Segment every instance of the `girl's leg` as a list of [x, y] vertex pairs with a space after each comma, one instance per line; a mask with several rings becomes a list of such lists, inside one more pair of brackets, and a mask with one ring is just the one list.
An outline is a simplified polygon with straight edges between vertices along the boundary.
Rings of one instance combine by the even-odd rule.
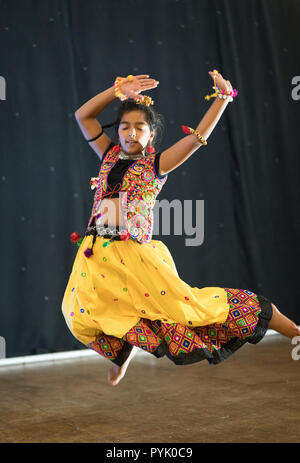
[[291, 339], [296, 336], [300, 336], [300, 330], [294, 322], [282, 314], [277, 308], [274, 304], [272, 304], [273, 314], [269, 324], [269, 328], [274, 330], [285, 336], [286, 336]]
[[163, 340], [158, 337], [151, 328], [151, 321], [142, 319], [138, 323], [131, 328], [123, 337], [121, 341], [126, 342], [132, 346], [132, 350], [129, 355], [125, 362], [120, 365], [122, 366], [115, 365], [109, 370], [108, 375], [108, 382], [115, 387], [124, 376], [130, 362], [133, 357], [136, 353], [139, 348], [143, 350], [153, 354], [157, 357], [164, 355]]
[[108, 370], [108, 382], [113, 386], [117, 385], [119, 381], [123, 378], [130, 362], [130, 361], [136, 353], [138, 347], [130, 345], [127, 342], [126, 344], [124, 339], [120, 339], [113, 336], [102, 333], [100, 338], [88, 344], [89, 348], [95, 351], [103, 357], [114, 362], [114, 366]]
[[129, 356], [126, 361], [122, 364], [122, 366], [115, 365], [109, 369], [108, 374], [108, 381], [112, 386], [116, 386], [119, 382], [124, 376], [131, 360], [136, 353], [139, 347], [133, 346], [133, 348]]

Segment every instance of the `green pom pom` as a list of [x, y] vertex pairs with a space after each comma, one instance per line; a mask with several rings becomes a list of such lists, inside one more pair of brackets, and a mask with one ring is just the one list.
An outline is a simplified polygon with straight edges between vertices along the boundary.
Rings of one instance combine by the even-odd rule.
[[105, 248], [111, 243], [108, 241], [102, 244], [104, 245], [101, 245]]
[[80, 246], [84, 238], [85, 237], [81, 237], [79, 241], [77, 242], [78, 248]]

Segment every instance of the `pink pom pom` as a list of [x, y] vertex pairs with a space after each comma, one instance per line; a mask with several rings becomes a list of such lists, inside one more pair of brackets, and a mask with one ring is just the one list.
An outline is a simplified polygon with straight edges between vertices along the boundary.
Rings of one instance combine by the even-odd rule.
[[120, 146], [119, 145], [115, 145], [112, 149], [113, 152], [117, 154], [120, 152]]
[[191, 131], [189, 127], [182, 125], [181, 127], [184, 133], [191, 133]]
[[128, 241], [128, 240], [130, 237], [130, 233], [127, 231], [126, 231], [120, 234], [120, 236], [121, 240], [124, 241]]

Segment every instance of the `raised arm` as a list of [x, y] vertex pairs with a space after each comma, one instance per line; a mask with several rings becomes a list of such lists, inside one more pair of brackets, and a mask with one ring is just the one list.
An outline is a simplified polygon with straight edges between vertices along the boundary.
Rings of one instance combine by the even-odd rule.
[[[100, 93], [85, 103], [74, 113], [79, 126], [86, 140], [90, 140], [96, 137], [95, 141], [90, 141], [89, 143], [91, 147], [101, 159], [104, 153], [111, 143], [111, 139], [103, 132], [101, 136], [97, 136], [102, 132], [102, 127], [96, 118], [108, 105], [110, 103], [116, 99], [115, 90], [113, 85], [106, 90]], [[127, 77], [122, 84], [122, 92], [131, 98], [138, 99], [144, 97], [139, 94], [143, 91], [148, 90], [157, 86], [156, 81], [147, 75], [136, 75], [131, 82]]]
[[98, 94], [80, 107], [75, 113], [76, 120], [86, 140], [90, 140], [96, 137], [96, 140], [89, 143], [91, 147], [101, 159], [106, 150], [111, 142], [111, 139], [104, 133], [99, 137], [97, 137], [101, 132], [103, 128], [96, 118], [98, 114], [102, 112], [107, 105], [116, 99], [114, 88], [113, 86]]
[[[195, 135], [191, 134], [184, 137], [161, 154], [159, 168], [161, 175], [164, 175], [172, 171], [184, 162], [202, 145]], [[212, 132], [229, 102], [229, 99], [224, 99], [216, 98], [207, 111], [196, 128], [197, 131], [207, 140]], [[221, 89], [232, 91], [232, 87], [229, 81], [224, 79], [220, 73], [216, 80], [216, 84]], [[212, 72], [208, 73], [212, 76]]]

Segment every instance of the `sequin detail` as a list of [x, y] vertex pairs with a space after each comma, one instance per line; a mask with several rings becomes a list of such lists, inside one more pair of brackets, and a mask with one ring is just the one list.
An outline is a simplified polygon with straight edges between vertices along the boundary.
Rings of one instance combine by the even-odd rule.
[[[125, 225], [132, 238], [140, 242], [150, 242], [152, 237], [154, 216], [153, 211], [155, 204], [156, 198], [168, 177], [167, 175], [161, 179], [157, 178], [154, 166], [155, 154], [151, 154], [142, 159], [136, 160], [128, 169], [123, 177], [120, 192], [120, 200], [121, 208]], [[109, 173], [119, 159], [118, 154], [114, 152], [112, 148], [107, 154], [104, 161], [101, 166], [98, 177], [93, 177], [91, 180], [92, 187], [96, 189], [93, 206], [87, 229], [91, 224], [94, 218], [99, 214], [99, 210], [102, 199], [109, 196], [107, 181]]]
[[[92, 342], [87, 346], [97, 351], [101, 355], [115, 361], [119, 365], [119, 357], [126, 344], [134, 345], [158, 357], [166, 355], [177, 364], [186, 364], [205, 359], [212, 363], [218, 363], [226, 358], [243, 345], [255, 333], [262, 309], [256, 294], [246, 290], [224, 288], [227, 292], [227, 297], [230, 307], [227, 319], [223, 324], [217, 323], [201, 327], [192, 328], [178, 323], [166, 323], [160, 320], [153, 321], [143, 318], [135, 325], [121, 339], [104, 334], [98, 341]], [[140, 312], [146, 313], [144, 309]]]

